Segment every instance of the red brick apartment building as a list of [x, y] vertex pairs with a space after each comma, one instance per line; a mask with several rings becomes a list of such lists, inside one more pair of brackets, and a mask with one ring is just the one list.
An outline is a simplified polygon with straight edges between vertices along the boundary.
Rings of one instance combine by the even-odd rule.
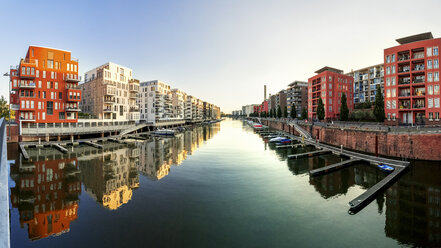
[[352, 111], [354, 107], [353, 98], [353, 77], [344, 75], [342, 70], [329, 67], [325, 67], [315, 72], [318, 74], [308, 79], [308, 119], [317, 119], [317, 110], [319, 99], [321, 98], [325, 107], [325, 119], [338, 119], [340, 110], [342, 93], [346, 94], [349, 111]]
[[81, 99], [81, 91], [78, 86], [80, 79], [78, 76], [78, 61], [71, 58], [71, 52], [62, 50], [43, 47], [29, 46], [25, 59], [21, 59], [18, 66], [11, 67], [10, 72], [10, 84], [11, 89], [10, 98], [11, 109], [15, 111], [15, 119], [24, 123], [50, 123], [77, 122], [79, 109], [78, 105]]
[[396, 40], [400, 45], [390, 48], [384, 49], [385, 84], [384, 88], [385, 102], [386, 123], [391, 124], [440, 124], [440, 114], [441, 110], [440, 101], [440, 87], [439, 47], [441, 47], [441, 38], [434, 39], [431, 33], [429, 32], [402, 38]]

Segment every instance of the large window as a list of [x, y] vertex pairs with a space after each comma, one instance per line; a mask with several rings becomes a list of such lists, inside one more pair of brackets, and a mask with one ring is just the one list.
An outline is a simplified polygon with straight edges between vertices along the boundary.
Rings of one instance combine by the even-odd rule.
[[47, 113], [48, 115], [52, 115], [53, 113], [53, 103], [52, 101], [48, 101], [47, 104]]

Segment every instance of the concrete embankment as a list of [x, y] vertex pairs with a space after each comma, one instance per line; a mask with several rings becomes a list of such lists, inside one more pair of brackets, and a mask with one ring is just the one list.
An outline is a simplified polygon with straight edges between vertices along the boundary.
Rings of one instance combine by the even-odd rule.
[[[385, 130], [374, 130], [352, 127], [349, 128], [336, 125], [321, 126], [302, 123], [298, 124], [310, 133], [313, 139], [318, 140], [323, 143], [340, 147], [342, 144], [345, 149], [355, 150], [368, 153], [401, 158], [423, 160], [441, 161], [441, 132], [434, 130], [414, 130], [410, 131], [405, 129], [397, 130], [397, 129], [390, 131], [386, 128]], [[282, 130], [297, 135], [299, 135], [292, 126], [283, 121], [271, 120], [262, 120], [263, 124], [275, 129]]]

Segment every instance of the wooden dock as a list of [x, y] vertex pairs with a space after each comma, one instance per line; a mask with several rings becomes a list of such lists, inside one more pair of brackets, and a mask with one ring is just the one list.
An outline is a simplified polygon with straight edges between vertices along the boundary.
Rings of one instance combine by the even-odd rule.
[[100, 149], [103, 149], [103, 146], [93, 142], [89, 141], [84, 141], [83, 143], [90, 146]]
[[405, 168], [395, 168], [395, 170], [390, 174], [382, 180], [370, 188], [362, 194], [354, 199], [348, 203], [350, 207], [349, 213], [354, 214], [358, 212], [370, 203], [375, 197], [378, 193], [386, 189], [393, 184], [406, 169], [408, 167], [403, 167]]
[[287, 136], [293, 140], [297, 140], [305, 145], [311, 145], [321, 150], [311, 152], [289, 155], [288, 158], [294, 158], [309, 157], [328, 153], [332, 153], [340, 156], [344, 156], [350, 159], [339, 163], [322, 168], [310, 171], [310, 176], [314, 176], [334, 171], [351, 165], [356, 163], [367, 162], [374, 165], [385, 164], [393, 167], [394, 171], [385, 178], [379, 182], [362, 194], [349, 202], [350, 209], [349, 213], [355, 213], [359, 211], [373, 200], [378, 193], [386, 189], [394, 183], [399, 178], [409, 165], [411, 162], [375, 156], [358, 152], [345, 150], [341, 147], [337, 147], [317, 142], [311, 139], [303, 139], [299, 136], [295, 136], [289, 133], [279, 132], [280, 135]]
[[305, 157], [311, 157], [321, 155], [332, 153], [331, 151], [327, 150], [316, 150], [318, 151], [313, 151], [304, 153], [289, 155], [288, 154], [288, 158], [293, 159], [297, 159]]
[[313, 170], [312, 170], [308, 173], [312, 176], [315, 176], [331, 172], [347, 167], [354, 164], [362, 161], [362, 160], [354, 158], [350, 158], [352, 159], [347, 160], [321, 168]]
[[20, 142], [19, 145], [20, 150], [24, 158], [24, 159], [29, 160], [29, 156], [25, 148], [25, 145], [24, 144]]
[[303, 145], [304, 144], [293, 144], [289, 145], [280, 145], [276, 146], [277, 149], [286, 148], [296, 148]]
[[64, 153], [66, 153], [69, 151], [67, 149], [56, 143], [54, 143], [51, 145], [60, 151]]

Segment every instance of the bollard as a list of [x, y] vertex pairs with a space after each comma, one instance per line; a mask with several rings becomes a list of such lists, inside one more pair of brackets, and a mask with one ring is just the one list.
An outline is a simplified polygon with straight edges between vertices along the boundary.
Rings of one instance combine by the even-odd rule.
[[341, 145], [341, 150], [340, 148], [341, 151], [341, 155], [343, 152], [343, 145]]

